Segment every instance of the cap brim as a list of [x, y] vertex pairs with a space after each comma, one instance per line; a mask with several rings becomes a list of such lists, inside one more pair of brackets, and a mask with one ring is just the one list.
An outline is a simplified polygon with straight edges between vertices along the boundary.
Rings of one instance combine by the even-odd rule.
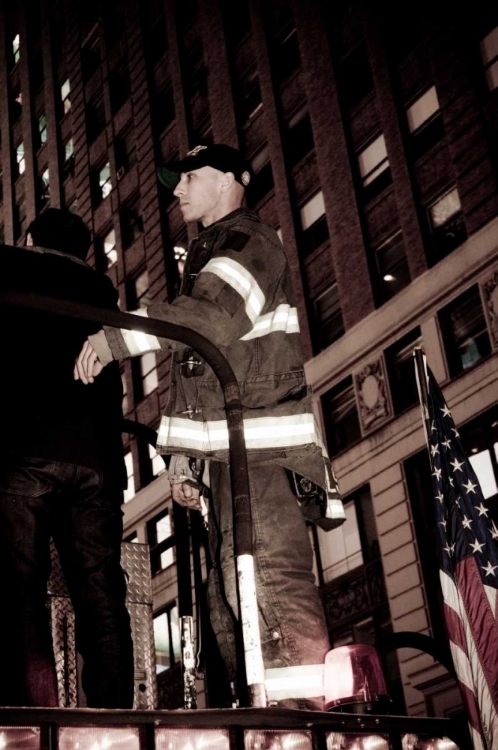
[[167, 167], [160, 167], [157, 171], [158, 177], [161, 183], [170, 189], [174, 189], [178, 184], [180, 180], [180, 172], [174, 171]]

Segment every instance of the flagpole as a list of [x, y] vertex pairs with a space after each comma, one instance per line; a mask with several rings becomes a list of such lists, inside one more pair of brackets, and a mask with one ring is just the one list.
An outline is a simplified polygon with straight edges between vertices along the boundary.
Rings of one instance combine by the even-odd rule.
[[422, 349], [418, 347], [413, 350], [413, 354], [415, 361], [415, 366], [416, 378], [419, 391], [419, 398], [421, 409], [427, 447], [429, 448], [430, 444], [429, 438], [430, 434], [429, 399], [427, 381], [427, 374], [425, 362], [425, 355]]

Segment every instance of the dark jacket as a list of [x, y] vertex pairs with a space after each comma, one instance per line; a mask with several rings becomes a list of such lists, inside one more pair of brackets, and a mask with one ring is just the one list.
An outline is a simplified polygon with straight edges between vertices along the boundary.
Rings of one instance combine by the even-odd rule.
[[[335, 480], [330, 472], [327, 484], [325, 468], [328, 461], [319, 426], [313, 412], [311, 388], [305, 382], [303, 353], [289, 267], [278, 235], [252, 212], [241, 208], [205, 229], [191, 245], [186, 260], [181, 295], [170, 304], [158, 303], [137, 312], [194, 329], [212, 341], [226, 357], [234, 371], [241, 389], [246, 444], [249, 461], [273, 461], [302, 475], [329, 490], [329, 514], [340, 523], [345, 519]], [[224, 461], [228, 460], [228, 434], [222, 389], [211, 368], [185, 347], [174, 352], [171, 371], [170, 399], [159, 428], [158, 450], [164, 453], [177, 453]], [[171, 343], [152, 336], [111, 328], [105, 328], [106, 339], [114, 358], [138, 355], [145, 351], [167, 347]], [[94, 338], [100, 359], [106, 353], [98, 348], [100, 337]]]
[[[117, 362], [106, 370], [92, 386], [85, 386], [73, 377], [74, 363], [87, 336], [99, 328], [98, 324], [18, 307], [5, 308], [1, 306], [0, 317], [3, 355], [0, 371], [0, 386], [3, 456], [26, 455], [114, 471], [123, 476], [123, 452], [121, 436], [122, 406], [122, 385]], [[118, 297], [110, 279], [73, 256], [39, 248], [19, 248], [0, 245], [0, 290], [20, 290], [116, 310]]]

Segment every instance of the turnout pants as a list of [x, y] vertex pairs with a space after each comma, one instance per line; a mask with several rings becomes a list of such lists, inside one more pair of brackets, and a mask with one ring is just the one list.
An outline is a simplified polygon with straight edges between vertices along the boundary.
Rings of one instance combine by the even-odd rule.
[[[306, 525], [284, 469], [272, 463], [250, 465], [249, 475], [253, 530], [255, 574], [263, 657], [265, 669], [290, 667], [311, 664], [323, 664], [325, 655], [330, 648], [323, 608], [314, 580], [312, 550]], [[230, 680], [236, 680], [236, 630], [234, 626], [238, 616], [233, 530], [233, 514], [229, 470], [227, 465], [217, 462], [210, 462], [211, 506], [209, 525], [210, 550], [213, 566], [210, 573], [208, 589], [211, 622]], [[323, 709], [323, 699], [292, 699], [292, 679], [289, 678], [289, 697], [278, 704], [294, 708]]]

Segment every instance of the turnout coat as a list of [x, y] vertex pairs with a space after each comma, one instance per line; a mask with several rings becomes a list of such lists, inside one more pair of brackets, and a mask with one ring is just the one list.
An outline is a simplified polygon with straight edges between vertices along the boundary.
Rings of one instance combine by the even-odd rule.
[[[344, 521], [344, 511], [312, 406], [311, 388], [306, 384], [297, 312], [294, 301], [289, 268], [279, 237], [273, 229], [261, 223], [257, 215], [245, 209], [239, 209], [205, 229], [191, 244], [187, 255], [180, 295], [172, 303], [155, 303], [135, 313], [195, 329], [218, 347], [233, 368], [241, 390], [245, 437], [249, 462], [273, 461], [312, 481], [327, 492], [327, 500], [320, 515], [327, 516], [326, 528], [331, 528]], [[105, 327], [104, 332], [90, 339], [102, 363], [165, 348], [173, 348], [169, 401], [159, 427], [157, 448], [160, 453], [196, 456], [211, 460], [228, 461], [228, 433], [222, 389], [212, 369], [191, 350], [182, 345], [139, 332]]]

